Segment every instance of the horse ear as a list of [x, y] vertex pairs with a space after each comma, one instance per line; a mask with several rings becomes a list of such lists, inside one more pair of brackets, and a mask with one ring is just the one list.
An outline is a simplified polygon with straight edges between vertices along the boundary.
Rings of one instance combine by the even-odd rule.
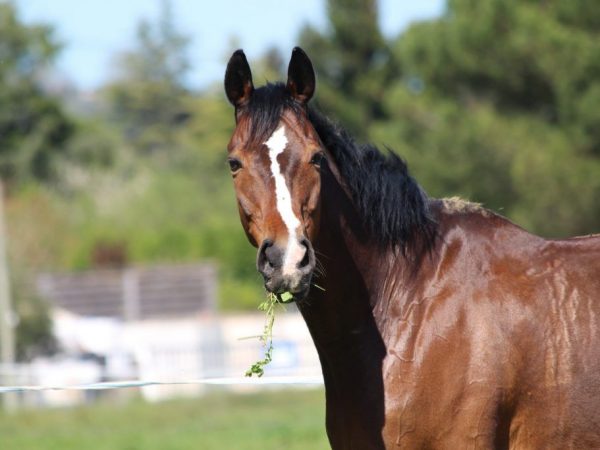
[[303, 50], [296, 46], [293, 50], [288, 68], [288, 72], [287, 89], [296, 100], [302, 103], [306, 103], [310, 100], [314, 93], [316, 83], [314, 70], [311, 61]]
[[251, 71], [245, 55], [242, 50], [238, 50], [233, 53], [227, 65], [224, 82], [226, 94], [230, 103], [237, 108], [247, 103], [254, 90]]

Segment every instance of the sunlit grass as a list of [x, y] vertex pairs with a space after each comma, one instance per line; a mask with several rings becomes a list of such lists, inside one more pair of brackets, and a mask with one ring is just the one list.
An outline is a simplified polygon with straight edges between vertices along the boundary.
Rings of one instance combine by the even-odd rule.
[[292, 449], [329, 449], [324, 424], [324, 395], [322, 390], [282, 391], [278, 390], [249, 394], [229, 394], [218, 392], [194, 399], [177, 400], [151, 404], [138, 400], [123, 404], [103, 402], [95, 405], [71, 409], [22, 411], [15, 414], [0, 413], [0, 449], [5, 450], [140, 450], [238, 449], [247, 450]]

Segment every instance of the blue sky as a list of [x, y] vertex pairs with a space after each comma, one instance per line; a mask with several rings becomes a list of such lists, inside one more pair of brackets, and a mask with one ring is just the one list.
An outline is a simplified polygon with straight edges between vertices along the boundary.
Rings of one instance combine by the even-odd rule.
[[[296, 43], [296, 39], [302, 26], [307, 23], [324, 30], [326, 23], [326, 0], [287, 1], [283, 0], [173, 0], [175, 18], [180, 29], [192, 39], [189, 54], [193, 67], [189, 77], [191, 86], [201, 88], [222, 79], [226, 58], [231, 47], [231, 40], [234, 36], [250, 59], [258, 57], [268, 46], [277, 45], [286, 55]], [[153, 18], [157, 16], [160, 2], [155, 0], [16, 0], [22, 18], [29, 23], [43, 21], [54, 25], [59, 39], [66, 45], [57, 63], [60, 72], [82, 89], [94, 89], [112, 75], [111, 62], [115, 54], [132, 46], [137, 23], [142, 18]], [[380, 21], [384, 33], [389, 36], [397, 34], [412, 21], [434, 17], [442, 13], [446, 0], [380, 0]]]

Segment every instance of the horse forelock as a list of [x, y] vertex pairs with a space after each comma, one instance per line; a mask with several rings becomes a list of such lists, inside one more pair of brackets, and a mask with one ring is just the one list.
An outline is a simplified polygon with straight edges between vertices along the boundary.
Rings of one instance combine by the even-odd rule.
[[303, 106], [293, 99], [283, 83], [269, 83], [255, 90], [247, 103], [237, 111], [238, 115], [248, 121], [248, 144], [253, 145], [259, 145], [265, 142], [273, 134], [280, 124], [283, 115], [286, 110], [292, 111], [298, 118], [302, 117], [301, 111]]

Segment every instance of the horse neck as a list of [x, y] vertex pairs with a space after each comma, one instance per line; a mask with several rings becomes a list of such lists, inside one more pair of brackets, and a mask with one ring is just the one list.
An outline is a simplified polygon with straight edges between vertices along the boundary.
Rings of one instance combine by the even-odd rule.
[[[384, 418], [383, 404], [382, 363], [386, 350], [373, 310], [377, 305], [376, 281], [386, 269], [385, 255], [375, 253], [362, 242], [368, 242], [361, 226], [361, 222], [343, 188], [330, 175], [322, 177], [320, 231], [314, 244], [317, 257], [324, 274], [315, 281], [323, 290], [313, 287], [308, 301], [298, 305], [311, 334], [320, 358], [325, 382], [328, 414], [328, 429], [338, 429], [344, 436], [344, 430], [354, 429], [353, 440], [367, 439], [364, 442], [377, 442]], [[382, 405], [377, 409], [372, 405]]]
[[299, 307], [320, 353], [336, 359], [343, 359], [348, 353], [339, 351], [341, 347], [377, 348], [378, 352], [385, 352], [381, 338], [376, 311], [385, 310], [381, 294], [386, 276], [396, 259], [386, 250], [378, 251], [371, 245], [348, 195], [332, 173], [328, 171], [322, 176], [320, 230], [314, 244], [319, 265], [323, 273], [315, 281], [323, 290], [313, 287], [308, 301]]

